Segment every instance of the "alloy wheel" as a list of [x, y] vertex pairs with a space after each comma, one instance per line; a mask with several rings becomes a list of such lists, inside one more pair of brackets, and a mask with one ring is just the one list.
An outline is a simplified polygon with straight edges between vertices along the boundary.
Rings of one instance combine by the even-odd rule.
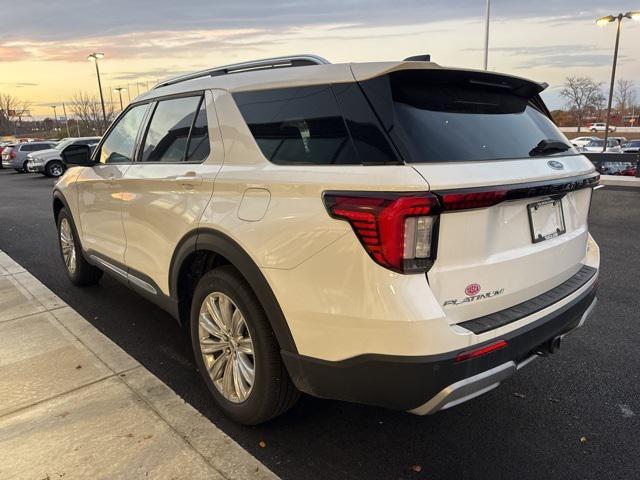
[[50, 172], [53, 177], [58, 177], [62, 175], [62, 168], [60, 165], [56, 164], [50, 167]]
[[60, 233], [59, 233], [61, 249], [64, 262], [70, 274], [74, 275], [76, 268], [76, 251], [74, 239], [70, 223], [67, 218], [63, 218], [60, 223]]
[[242, 403], [249, 397], [255, 380], [255, 360], [253, 343], [243, 313], [233, 301], [226, 295], [220, 292], [213, 292], [206, 297], [200, 309], [199, 317], [198, 334], [200, 349], [205, 366], [210, 377], [219, 393], [227, 400], [234, 403]]

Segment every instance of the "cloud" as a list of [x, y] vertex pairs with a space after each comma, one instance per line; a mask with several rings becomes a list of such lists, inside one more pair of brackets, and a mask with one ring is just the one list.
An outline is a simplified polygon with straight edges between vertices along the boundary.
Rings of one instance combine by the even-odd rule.
[[[588, 67], [596, 67], [611, 66], [612, 58], [612, 54], [576, 54], [568, 53], [549, 56], [539, 57], [535, 57], [525, 61], [520, 64], [520, 68], [531, 68], [538, 67], [559, 68]], [[624, 61], [630, 57], [623, 55], [618, 56], [619, 61]]]
[[[31, 0], [11, 3], [11, 18], [19, 18], [20, 22], [4, 22], [0, 34], [0, 42], [6, 42], [28, 33], [36, 40], [59, 40], [149, 32], [165, 29], [173, 31], [185, 31], [209, 29], [275, 29], [294, 26], [301, 28], [320, 25], [340, 25], [370, 27], [423, 24], [446, 20], [483, 19], [485, 1], [475, 0], [430, 0], [397, 0], [393, 2], [386, 0], [235, 0], [231, 2], [213, 2], [209, 0], [194, 0], [178, 2], [165, 0], [110, 0], [65, 0], [63, 8], [59, 2], [48, 0]], [[552, 21], [562, 23], [592, 19], [601, 14], [609, 13], [601, 0], [540, 0], [532, 2], [502, 0], [493, 2], [492, 17], [499, 20], [551, 16], [550, 12], [570, 12], [565, 15], [552, 17]], [[616, 7], [623, 11], [637, 8], [637, 0], [618, 0]]]
[[9, 86], [15, 88], [21, 88], [26, 87], [39, 86], [39, 84], [38, 83], [24, 82], [0, 82], [0, 85]]

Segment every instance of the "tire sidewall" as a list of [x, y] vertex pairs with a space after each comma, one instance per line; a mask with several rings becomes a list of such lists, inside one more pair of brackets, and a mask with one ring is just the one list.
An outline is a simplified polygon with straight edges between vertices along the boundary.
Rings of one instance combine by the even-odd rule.
[[[63, 209], [59, 212], [57, 226], [58, 238], [57, 240], [60, 257], [65, 271], [70, 280], [75, 283], [78, 279], [78, 273], [80, 267], [78, 263], [79, 255], [82, 255], [81, 249], [73, 220], [64, 208]], [[60, 237], [60, 232], [61, 224], [63, 219], [66, 219], [69, 223], [74, 242], [76, 257], [75, 262], [76, 264], [74, 274], [71, 273], [65, 264]]]
[[[272, 375], [268, 370], [268, 362], [265, 356], [267, 346], [261, 333], [263, 329], [256, 328], [256, 322], [265, 321], [264, 314], [256, 304], [245, 297], [239, 281], [229, 274], [213, 270], [204, 275], [195, 289], [191, 310], [190, 327], [191, 339], [196, 365], [216, 402], [231, 418], [242, 423], [252, 423], [251, 419], [260, 408], [269, 390], [269, 382], [273, 381]], [[213, 292], [223, 293], [229, 297], [242, 312], [253, 343], [254, 351], [255, 380], [249, 397], [243, 403], [233, 403], [223, 397], [214, 384], [207, 371], [200, 349], [198, 326], [200, 309], [206, 297]]]

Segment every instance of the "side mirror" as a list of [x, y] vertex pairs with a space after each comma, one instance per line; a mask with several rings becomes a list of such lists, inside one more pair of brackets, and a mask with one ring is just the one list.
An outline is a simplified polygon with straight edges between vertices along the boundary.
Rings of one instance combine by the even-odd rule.
[[61, 154], [62, 158], [67, 165], [91, 166], [94, 163], [91, 159], [91, 148], [87, 145], [81, 145], [77, 144], [75, 145], [71, 145], [64, 149]]

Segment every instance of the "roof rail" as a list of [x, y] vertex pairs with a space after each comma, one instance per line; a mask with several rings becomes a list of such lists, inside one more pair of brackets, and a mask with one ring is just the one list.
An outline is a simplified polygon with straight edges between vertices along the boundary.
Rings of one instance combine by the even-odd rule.
[[152, 90], [190, 80], [209, 76], [213, 77], [233, 73], [238, 73], [248, 71], [263, 70], [270, 69], [316, 65], [331, 64], [328, 60], [316, 55], [306, 54], [301, 55], [297, 55], [269, 58], [256, 60], [216, 67], [184, 75], [172, 78], [159, 83], [152, 88]]

